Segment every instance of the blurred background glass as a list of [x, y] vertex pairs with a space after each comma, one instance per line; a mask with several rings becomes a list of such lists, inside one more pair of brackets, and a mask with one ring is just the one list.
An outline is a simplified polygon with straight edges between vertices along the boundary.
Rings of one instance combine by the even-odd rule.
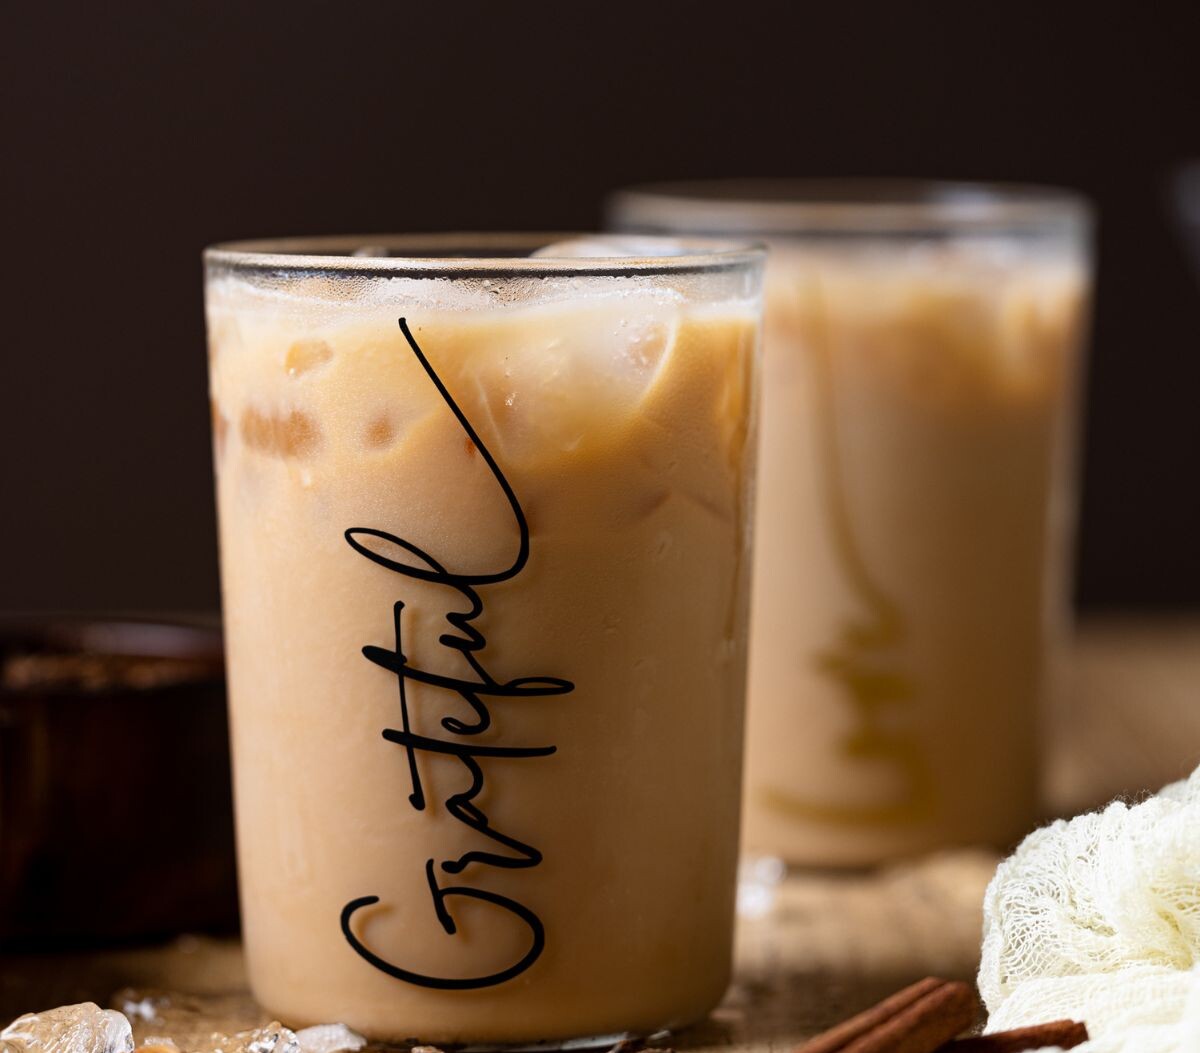
[[647, 186], [616, 194], [609, 213], [618, 230], [762, 236], [769, 246], [750, 655], [745, 837], [746, 849], [805, 864], [863, 865], [954, 844], [1015, 843], [1039, 818], [1040, 719], [1051, 667], [1066, 640], [1066, 602], [1075, 497], [1076, 407], [1090, 277], [1090, 219], [1085, 202], [1061, 191], [970, 184], [743, 180]]

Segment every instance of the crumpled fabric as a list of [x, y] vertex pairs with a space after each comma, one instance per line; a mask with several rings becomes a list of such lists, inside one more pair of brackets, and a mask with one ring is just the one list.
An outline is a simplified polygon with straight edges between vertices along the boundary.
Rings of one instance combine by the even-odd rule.
[[983, 955], [977, 983], [989, 1013], [988, 1032], [1068, 1018], [1085, 1021], [1092, 1039], [1075, 1053], [1200, 1053], [1200, 768], [1192, 776], [1139, 803], [1114, 802], [1099, 812], [1057, 822], [1030, 835], [998, 869], [985, 894]]

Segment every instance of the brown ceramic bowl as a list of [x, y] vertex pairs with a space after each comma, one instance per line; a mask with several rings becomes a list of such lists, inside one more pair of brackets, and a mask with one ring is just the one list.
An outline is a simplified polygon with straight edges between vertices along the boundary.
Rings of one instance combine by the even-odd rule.
[[220, 634], [215, 625], [57, 617], [0, 620], [0, 946], [34, 948], [143, 940], [190, 931], [232, 931], [238, 924], [223, 662]]

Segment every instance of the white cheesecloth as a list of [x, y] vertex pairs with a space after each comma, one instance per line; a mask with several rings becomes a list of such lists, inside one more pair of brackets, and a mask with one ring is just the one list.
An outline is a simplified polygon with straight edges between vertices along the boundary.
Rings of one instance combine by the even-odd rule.
[[1070, 1018], [1086, 1022], [1091, 1038], [1076, 1053], [1200, 1053], [1200, 768], [1188, 778], [1137, 804], [1114, 802], [1101, 811], [1057, 822], [1030, 835], [998, 869], [985, 894], [982, 958], [977, 984], [989, 1012], [988, 1032]]

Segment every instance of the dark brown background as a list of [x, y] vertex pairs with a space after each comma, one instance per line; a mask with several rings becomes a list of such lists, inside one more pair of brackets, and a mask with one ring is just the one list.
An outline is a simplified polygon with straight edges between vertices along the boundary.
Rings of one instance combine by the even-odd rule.
[[1079, 595], [1086, 605], [1183, 605], [1200, 601], [1200, 294], [1174, 229], [1166, 189], [1173, 165], [1200, 152], [1200, 35], [1189, 5], [916, 3], [726, 4], [722, 9], [670, 3], [178, 3], [8, 3], [0, 16], [6, 258], [3, 382], [0, 388], [0, 608], [208, 610], [217, 603], [199, 266], [201, 246], [222, 239], [263, 235], [452, 228], [578, 228], [596, 225], [604, 192], [632, 181], [726, 175], [900, 175], [1026, 180], [1079, 186], [1101, 207], [1099, 306], [1090, 383]]

